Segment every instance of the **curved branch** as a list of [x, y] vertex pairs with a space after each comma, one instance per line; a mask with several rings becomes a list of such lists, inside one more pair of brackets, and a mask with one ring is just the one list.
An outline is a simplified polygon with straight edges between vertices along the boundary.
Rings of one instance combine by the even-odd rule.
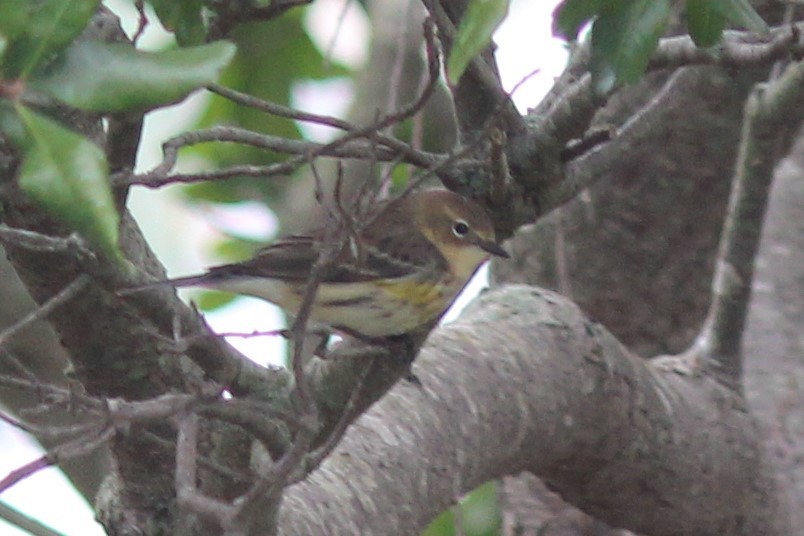
[[804, 46], [801, 41], [801, 36], [804, 29], [804, 23], [774, 27], [766, 38], [758, 37], [754, 32], [740, 31], [725, 31], [720, 43], [714, 47], [706, 48], [698, 47], [688, 35], [672, 37], [661, 39], [658, 46], [649, 63], [648, 69], [658, 69], [694, 65], [710, 64], [728, 67], [744, 67], [769, 64], [775, 61], [791, 57], [800, 57], [804, 52]]
[[625, 350], [610, 334], [584, 317], [576, 306], [557, 295], [531, 287], [511, 286], [483, 295], [459, 322], [433, 332], [415, 367], [422, 386], [400, 384], [356, 422], [334, 454], [308, 480], [288, 489], [280, 516], [280, 534], [348, 534], [360, 526], [360, 534], [415, 534], [460, 494], [489, 479], [525, 471], [534, 472], [575, 505], [609, 524], [656, 535], [695, 534], [789, 534], [770, 474], [765, 470], [754, 427], [739, 394], [706, 377], [690, 378], [659, 370]]
[[712, 302], [706, 321], [695, 346], [687, 357], [694, 359], [702, 358], [718, 365], [731, 381], [739, 381], [743, 369], [741, 345], [751, 292], [755, 258], [757, 253], [775, 168], [781, 157], [787, 154], [804, 121], [804, 108], [800, 105], [804, 97], [804, 64], [798, 63], [789, 67], [778, 80], [757, 87], [746, 103], [743, 130], [726, 220], [721, 240], [712, 291]]
[[[164, 159], [156, 168], [142, 175], [132, 175], [125, 173], [115, 176], [116, 184], [141, 185], [154, 188], [177, 182], [186, 183], [243, 176], [274, 176], [288, 173], [318, 156], [375, 160], [386, 162], [399, 160], [425, 168], [435, 167], [445, 160], [446, 156], [415, 150], [403, 142], [392, 143], [393, 138], [384, 137], [392, 146], [378, 146], [370, 141], [357, 139], [338, 140], [325, 144], [264, 134], [237, 127], [217, 126], [181, 134], [163, 143]], [[287, 161], [262, 166], [252, 165], [231, 166], [220, 170], [196, 173], [168, 174], [178, 161], [178, 152], [181, 148], [207, 142], [231, 142], [297, 156]]]
[[[576, 50], [570, 63], [547, 99], [528, 115], [528, 131], [518, 140], [514, 138], [515, 156], [511, 157], [512, 166], [525, 170], [518, 178], [527, 189], [540, 191], [540, 213], [544, 213], [574, 197], [615, 161], [621, 158], [622, 151], [613, 144], [595, 147], [584, 164], [574, 161], [568, 176], [563, 176], [561, 154], [569, 142], [584, 135], [597, 111], [605, 104], [607, 96], [595, 94], [590, 75], [586, 71], [589, 59], [588, 46], [584, 45]], [[775, 27], [765, 39], [753, 33], [735, 31], [725, 32], [720, 46], [707, 49], [698, 48], [688, 35], [661, 39], [649, 65], [650, 70], [698, 65], [717, 65], [727, 68], [768, 65], [777, 60], [801, 56], [804, 51], [801, 41], [804, 23]], [[624, 129], [636, 125], [640, 117], [635, 115]]]

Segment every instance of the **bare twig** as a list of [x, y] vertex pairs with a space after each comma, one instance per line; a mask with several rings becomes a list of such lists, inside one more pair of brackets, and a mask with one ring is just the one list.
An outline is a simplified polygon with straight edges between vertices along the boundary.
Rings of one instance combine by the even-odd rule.
[[49, 299], [37, 309], [33, 311], [11, 326], [0, 332], [0, 347], [4, 346], [13, 336], [32, 323], [45, 318], [61, 305], [72, 299], [84, 289], [88, 285], [90, 278], [86, 274], [78, 277], [58, 293]]
[[271, 469], [268, 474], [263, 477], [251, 488], [247, 494], [240, 498], [236, 513], [232, 519], [231, 525], [237, 526], [246, 524], [258, 514], [259, 505], [266, 499], [276, 500], [278, 493], [285, 486], [294, 470], [302, 463], [305, 455], [309, 450], [316, 435], [317, 425], [315, 426], [303, 426], [297, 434], [291, 449]]
[[304, 478], [324, 461], [340, 442], [353, 418], [353, 414], [357, 402], [362, 394], [363, 387], [366, 379], [369, 374], [370, 367], [366, 367], [361, 370], [347, 402], [344, 407], [340, 417], [323, 444], [305, 458], [304, 463], [295, 474], [290, 477], [290, 483], [298, 482]]
[[551, 185], [541, 193], [542, 210], [546, 212], [569, 201], [603, 175], [621, 159], [625, 148], [638, 145], [641, 139], [650, 134], [653, 126], [660, 122], [660, 115], [669, 113], [666, 104], [672, 100], [679, 89], [677, 84], [686, 71], [681, 70], [672, 75], [656, 95], [621, 127], [617, 136], [611, 143], [597, 147], [571, 162], [566, 169], [564, 179], [555, 185]]
[[[257, 440], [264, 444], [273, 457], [278, 457], [289, 448], [290, 444], [288, 430], [298, 430], [298, 420], [296, 416], [271, 407], [267, 404], [245, 399], [233, 399], [222, 403], [218, 403], [201, 406], [198, 410], [201, 415], [207, 417], [213, 417], [236, 425], [242, 428]], [[277, 421], [283, 422], [285, 429]]]
[[0, 363], [5, 362], [15, 369], [17, 373], [23, 376], [28, 380], [32, 382], [36, 381], [36, 375], [26, 364], [7, 348], [1, 347], [0, 345]]
[[[196, 182], [202, 180], [221, 179], [237, 175], [260, 176], [273, 176], [291, 172], [297, 167], [318, 156], [367, 159], [372, 158], [388, 161], [397, 159], [401, 155], [406, 162], [422, 167], [427, 167], [438, 163], [443, 157], [437, 154], [414, 150], [405, 144], [394, 148], [382, 147], [378, 148], [371, 144], [358, 140], [341, 138], [326, 145], [309, 141], [287, 139], [282, 137], [262, 134], [236, 127], [217, 126], [211, 128], [184, 133], [169, 140], [163, 144], [164, 161], [147, 174], [133, 176], [122, 173], [114, 176], [115, 182], [128, 185], [138, 184], [150, 187], [157, 187], [174, 182]], [[178, 158], [178, 149], [206, 142], [234, 142], [287, 154], [294, 154], [298, 156], [284, 162], [263, 166], [235, 166], [205, 173], [168, 175], [169, 170], [173, 168]]]
[[[339, 118], [311, 113], [294, 109], [258, 98], [217, 84], [211, 84], [207, 89], [239, 104], [246, 106], [280, 117], [327, 126], [347, 132], [352, 132], [358, 130], [358, 126]], [[407, 156], [411, 164], [423, 166], [427, 158], [437, 158], [441, 155], [424, 152], [394, 137], [378, 132], [377, 138], [383, 146], [397, 154], [402, 154]], [[422, 162], [416, 163], [420, 155], [422, 156]], [[427, 85], [422, 85], [422, 93]]]
[[102, 427], [97, 420], [82, 424], [62, 426], [38, 426], [18, 420], [4, 413], [0, 412], [0, 419], [10, 425], [29, 434], [38, 438], [45, 438], [56, 439], [64, 437], [75, 437], [84, 434], [90, 434]]
[[208, 40], [220, 39], [229, 35], [232, 30], [244, 21], [250, 22], [265, 21], [273, 19], [293, 8], [311, 3], [312, 0], [275, 0], [265, 5], [258, 3], [249, 3], [245, 4], [239, 3], [232, 4], [223, 0], [210, 0], [209, 5], [217, 16], [212, 19], [207, 36]]
[[[787, 25], [774, 28], [765, 40], [751, 32], [730, 31], [724, 33], [721, 43], [716, 47], [698, 48], [688, 35], [661, 39], [649, 64], [649, 69], [657, 69], [706, 64], [728, 67], [765, 65], [782, 58], [804, 54], [804, 45], [799, 41], [804, 24]], [[538, 115], [547, 118], [542, 128], [548, 128], [553, 132], [544, 135], [563, 143], [581, 136], [588, 126], [595, 112], [606, 101], [606, 97], [595, 92], [591, 83], [591, 76], [587, 74], [575, 79], [575, 74], [590, 58], [586, 50], [580, 49], [577, 55], [578, 61], [571, 62], [562, 78], [560, 94], [553, 93], [547, 109], [536, 110]]]
[[46, 454], [12, 471], [0, 481], [0, 494], [20, 481], [47, 467], [58, 464], [66, 460], [73, 459], [87, 454], [98, 448], [112, 438], [115, 432], [114, 427], [106, 427], [97, 433], [96, 437], [83, 436], [71, 442], [61, 445], [49, 450]]
[[73, 234], [66, 238], [48, 236], [43, 234], [28, 230], [13, 228], [0, 223], [0, 242], [24, 248], [32, 251], [53, 252], [71, 252], [78, 251], [85, 255], [91, 255], [91, 254], [78, 234]]
[[[205, 138], [205, 134], [187, 133], [165, 144], [165, 157], [162, 163], [153, 170], [142, 175], [133, 175], [122, 173], [113, 176], [113, 182], [119, 185], [130, 185], [137, 184], [149, 187], [158, 187], [177, 182], [193, 182], [229, 178], [237, 176], [263, 177], [289, 173], [318, 156], [329, 155], [337, 155], [343, 147], [357, 139], [369, 137], [391, 125], [397, 124], [411, 117], [420, 111], [428, 100], [437, 86], [440, 64], [432, 22], [427, 19], [424, 25], [424, 33], [428, 58], [428, 82], [419, 96], [410, 103], [391, 113], [385, 115], [375, 122], [367, 126], [351, 130], [342, 137], [323, 145], [258, 135], [241, 130], [242, 138], [238, 135], [238, 141], [252, 144], [304, 151], [297, 156], [281, 163], [264, 166], [232, 166], [225, 169], [211, 172], [191, 174], [168, 174], [175, 164], [179, 147], [189, 144], [213, 140]], [[396, 154], [402, 154], [409, 163], [429, 168], [438, 163], [439, 158], [414, 150], [407, 144], [392, 142], [393, 148], [396, 152], [388, 159], [393, 159]], [[222, 136], [231, 135], [235, 130], [219, 127], [215, 130]], [[352, 157], [377, 158], [377, 156], [358, 152], [351, 155]], [[386, 136], [383, 140], [391, 140]], [[342, 156], [351, 156], [347, 153]]]
[[345, 0], [338, 15], [336, 26], [332, 37], [327, 45], [323, 54], [323, 64], [325, 68], [329, 67], [335, 47], [344, 25], [349, 9], [354, 6], [354, 0]]
[[111, 399], [107, 401], [108, 415], [115, 424], [129, 424], [133, 422], [139, 422], [164, 419], [189, 410], [199, 401], [199, 396], [188, 394], [169, 394], [161, 395], [152, 399], [134, 402], [117, 399]]
[[145, 11], [144, 0], [136, 0], [134, 5], [138, 14], [138, 23], [137, 28], [132, 38], [132, 43], [135, 47], [137, 45], [140, 38], [144, 32], [146, 28], [149, 23], [149, 20]]
[[489, 162], [490, 174], [489, 199], [495, 206], [502, 206], [508, 193], [508, 185], [511, 179], [508, 164], [507, 157], [505, 153], [506, 139], [506, 135], [504, 130], [496, 128], [492, 128], [490, 132], [490, 141]]
[[[601, 168], [607, 168], [611, 162], [603, 162], [609, 157], [616, 157], [622, 151], [589, 151], [590, 158], [581, 166], [570, 168], [565, 177], [559, 163], [567, 160], [567, 156], [578, 158], [578, 147], [585, 148], [585, 134], [595, 114], [606, 101], [608, 95], [600, 95], [594, 89], [587, 67], [590, 56], [586, 47], [578, 49], [550, 95], [530, 116], [528, 136], [530, 150], [534, 157], [544, 162], [549, 176], [551, 168], [561, 180], [551, 185], [542, 204], [543, 211], [558, 205], [573, 197], [600, 174]], [[721, 65], [726, 67], [766, 65], [780, 59], [801, 56], [804, 52], [801, 36], [804, 22], [793, 25], [784, 25], [774, 28], [766, 38], [750, 32], [732, 31], [724, 33], [721, 44], [716, 47], [705, 49], [698, 48], [688, 36], [673, 37], [661, 39], [648, 68], [655, 69], [693, 65]], [[638, 125], [639, 116], [654, 107], [655, 99], [623, 126], [622, 131]], [[534, 176], [530, 180], [536, 187], [544, 183], [543, 177]], [[565, 146], [573, 139], [583, 140], [568, 150]], [[552, 168], [550, 155], [558, 156], [558, 160]], [[574, 171], [584, 169], [582, 181]]]
[[0, 518], [12, 525], [24, 531], [31, 536], [64, 536], [63, 533], [58, 532], [44, 525], [39, 521], [26, 515], [4, 503], [0, 501]]
[[198, 440], [199, 419], [196, 414], [190, 412], [183, 415], [180, 419], [175, 453], [176, 457], [175, 482], [177, 501], [180, 507], [214, 521], [225, 527], [230, 521], [235, 510], [231, 505], [208, 497], [199, 492], [196, 487], [197, 469], [199, 457], [197, 448]]
[[[204, 456], [199, 456], [197, 460], [198, 465], [204, 469], [219, 476], [242, 485], [245, 485], [253, 481], [251, 476], [224, 466]], [[140, 431], [140, 437], [163, 450], [166, 455], [175, 455], [176, 444], [174, 440], [162, 437], [145, 428]]]

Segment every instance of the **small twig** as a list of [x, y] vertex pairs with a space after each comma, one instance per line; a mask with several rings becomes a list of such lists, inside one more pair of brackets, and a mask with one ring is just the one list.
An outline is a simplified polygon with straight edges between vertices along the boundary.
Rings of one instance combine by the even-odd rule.
[[[242, 485], [250, 483], [253, 479], [251, 476], [231, 469], [213, 461], [207, 457], [203, 456], [199, 456], [197, 462], [199, 466], [219, 476]], [[141, 437], [164, 451], [165, 455], [174, 455], [176, 446], [175, 440], [163, 438], [145, 428], [138, 431]]]
[[569, 162], [583, 155], [602, 144], [612, 140], [617, 134], [615, 126], [608, 126], [610, 127], [596, 128], [588, 131], [581, 139], [568, 143], [564, 149], [560, 152], [560, 159], [564, 162]]
[[212, 18], [207, 35], [208, 40], [220, 39], [228, 36], [242, 21], [251, 23], [270, 20], [295, 7], [309, 4], [313, 0], [274, 0], [266, 5], [259, 3], [240, 3], [232, 5], [228, 2], [219, 0], [210, 0], [209, 4], [217, 8], [212, 11], [218, 16]]
[[[419, 96], [407, 105], [382, 117], [377, 121], [367, 126], [351, 130], [342, 137], [324, 145], [259, 135], [244, 130], [219, 127], [200, 133], [196, 132], [185, 134], [166, 142], [163, 162], [151, 171], [142, 175], [116, 174], [111, 178], [116, 185], [140, 184], [149, 187], [158, 187], [177, 182], [193, 182], [229, 178], [236, 176], [265, 177], [288, 173], [319, 156], [326, 155], [338, 156], [341, 149], [354, 140], [371, 136], [391, 125], [399, 123], [418, 113], [429, 99], [437, 86], [440, 66], [438, 51], [435, 40], [432, 22], [428, 18], [424, 25], [424, 31], [428, 61], [428, 82]], [[300, 151], [298, 156], [281, 163], [264, 166], [232, 166], [222, 170], [192, 174], [168, 174], [175, 164], [179, 147], [202, 141], [215, 141], [221, 138], [209, 138], [210, 130], [218, 133], [222, 136], [230, 136], [239, 131], [237, 142], [250, 143], [284, 147], [289, 150]], [[413, 150], [409, 145], [399, 146], [395, 144], [393, 155], [388, 153], [388, 159], [392, 159], [402, 153], [408, 163], [428, 168], [437, 164], [441, 157]], [[379, 158], [376, 154], [362, 154], [358, 153], [340, 155], [358, 158]]]
[[236, 513], [233, 516], [229, 526], [242, 526], [246, 520], [250, 519], [259, 514], [258, 510], [263, 499], [267, 498], [275, 500], [278, 493], [287, 483], [292, 472], [301, 464], [315, 437], [317, 426], [305, 426], [300, 429], [290, 450], [272, 467], [270, 471], [253, 486], [245, 495], [240, 498]]
[[[56, 400], [68, 400], [75, 394], [66, 389], [51, 384], [43, 383], [39, 383], [36, 379], [32, 380], [10, 377], [11, 376], [0, 375], [0, 386], [8, 388], [18, 389], [39, 394], [41, 396], [48, 396], [52, 397]], [[102, 405], [99, 401], [86, 397], [81, 397], [77, 394], [79, 403], [90, 405], [100, 409]]]
[[321, 464], [331, 453], [340, 442], [352, 420], [354, 410], [359, 399], [362, 394], [365, 381], [369, 374], [371, 367], [367, 366], [361, 370], [348, 400], [335, 426], [329, 434], [324, 443], [314, 451], [308, 454], [304, 461], [295, 474], [290, 477], [290, 483], [295, 483], [300, 481]]
[[661, 122], [661, 115], [669, 112], [665, 104], [674, 98], [678, 88], [678, 82], [688, 72], [680, 69], [670, 77], [652, 99], [633, 115], [620, 127], [617, 138], [610, 143], [585, 152], [583, 156], [575, 159], [567, 167], [563, 180], [545, 189], [540, 198], [542, 202], [541, 211], [546, 212], [563, 204], [574, 198], [582, 191], [590, 186], [616, 164], [622, 157], [622, 146], [630, 147], [637, 146], [645, 136], [650, 135], [654, 125]]
[[56, 531], [46, 526], [39, 521], [26, 515], [4, 503], [0, 501], [0, 518], [12, 525], [20, 529], [31, 536], [64, 536], [64, 534]]
[[75, 233], [66, 238], [48, 236], [43, 234], [28, 230], [13, 228], [0, 223], [0, 242], [24, 248], [32, 251], [51, 252], [57, 253], [78, 251], [85, 255], [91, 255], [80, 236]]
[[198, 443], [199, 419], [196, 414], [190, 412], [183, 415], [179, 421], [175, 455], [176, 456], [175, 483], [177, 502], [179, 507], [215, 521], [221, 526], [226, 526], [231, 520], [236, 509], [230, 505], [206, 496], [199, 492], [196, 486], [198, 461], [199, 459], [197, 447]]
[[321, 282], [323, 269], [333, 260], [334, 252], [327, 251], [335, 245], [330, 242], [328, 249], [326, 241], [317, 261], [313, 265], [307, 280], [304, 295], [295, 318], [292, 330], [294, 345], [291, 365], [293, 373], [300, 412], [302, 416], [310, 415], [315, 413], [315, 406], [309, 393], [306, 378], [304, 372], [304, 340], [306, 333], [306, 327], [317, 293], [318, 287]]
[[188, 412], [200, 400], [199, 396], [190, 394], [164, 394], [151, 399], [133, 402], [119, 399], [111, 399], [107, 400], [108, 415], [114, 424], [129, 424], [133, 422], [139, 422], [165, 419], [183, 412]]
[[328, 68], [332, 59], [333, 52], [345, 22], [349, 10], [352, 6], [353, 0], [345, 0], [338, 15], [335, 29], [332, 36], [327, 45], [323, 54], [323, 62], [324, 68]]
[[502, 206], [504, 203], [508, 194], [508, 185], [511, 179], [507, 158], [505, 151], [507, 137], [504, 130], [497, 128], [491, 128], [489, 138], [490, 142], [489, 161], [490, 175], [489, 196], [489, 201], [495, 206]]
[[20, 359], [14, 354], [6, 348], [0, 347], [0, 363], [5, 362], [15, 369], [21, 375], [31, 382], [35, 382], [37, 379], [36, 374]]
[[105, 427], [95, 438], [83, 436], [75, 440], [51, 449], [44, 455], [12, 471], [0, 481], [0, 494], [20, 481], [47, 467], [58, 464], [64, 461], [86, 455], [101, 446], [114, 436], [116, 430], [112, 427]]
[[215, 334], [216, 336], [226, 338], [230, 337], [235, 338], [271, 337], [286, 337], [286, 329], [276, 329], [274, 330], [269, 330], [265, 331], [261, 330], [255, 330], [247, 333], [245, 332], [220, 332]]
[[60, 426], [55, 426], [51, 425], [45, 427], [29, 424], [14, 418], [0, 411], [0, 419], [8, 424], [33, 436], [39, 438], [57, 439], [67, 437], [75, 437], [80, 435], [89, 434], [103, 427], [97, 420], [91, 421], [83, 424]]
[[[302, 111], [271, 102], [216, 84], [211, 84], [207, 89], [236, 103], [249, 107], [280, 117], [322, 125], [348, 132], [357, 131], [359, 127], [345, 120], [332, 116], [320, 115]], [[428, 155], [428, 154], [394, 137], [378, 133], [377, 137], [382, 145], [401, 154], [408, 155], [411, 164], [418, 165], [413, 160], [417, 159], [417, 154]], [[423, 92], [426, 85], [422, 85], [421, 92]], [[434, 159], [440, 155], [431, 155]]]
[[146, 28], [149, 23], [149, 20], [145, 11], [144, 0], [136, 0], [134, 5], [139, 16], [138, 19], [138, 25], [135, 33], [132, 38], [132, 44], [136, 47], [140, 38], [144, 32]]
[[241, 105], [245, 106], [280, 117], [327, 126], [348, 132], [354, 130], [356, 126], [342, 119], [332, 116], [320, 115], [298, 110], [252, 96], [218, 84], [211, 84], [206, 88], [210, 91]]
[[270, 407], [266, 404], [260, 404], [254, 401], [234, 399], [221, 403], [211, 404], [199, 407], [198, 411], [201, 415], [218, 419], [240, 427], [266, 446], [272, 455], [286, 451], [290, 444], [288, 434], [275, 420], [281, 421], [288, 429], [295, 430], [299, 427], [298, 420], [295, 416]]
[[197, 469], [196, 461], [198, 456], [197, 448], [199, 421], [198, 416], [192, 412], [183, 414], [179, 420], [176, 447], [176, 467], [174, 476], [178, 502], [182, 505], [184, 496], [190, 491], [196, 491]]
[[[374, 179], [377, 175], [378, 162], [377, 158], [369, 158], [369, 168], [354, 197], [352, 205], [357, 208], [361, 206], [366, 206], [375, 202], [380, 192], [384, 186], [381, 179], [378, 187]], [[368, 140], [371, 145], [374, 152], [376, 153], [377, 136], [379, 132], [375, 132], [370, 135]], [[345, 211], [341, 210], [342, 214], [349, 214]], [[375, 112], [379, 117], [379, 109]], [[347, 215], [347, 221], [351, 217]]]
[[4, 346], [11, 338], [23, 329], [34, 322], [44, 319], [51, 313], [61, 305], [69, 301], [82, 291], [88, 284], [90, 280], [89, 276], [85, 274], [78, 277], [54, 296], [49, 299], [37, 309], [28, 314], [16, 323], [0, 332], [0, 347]]

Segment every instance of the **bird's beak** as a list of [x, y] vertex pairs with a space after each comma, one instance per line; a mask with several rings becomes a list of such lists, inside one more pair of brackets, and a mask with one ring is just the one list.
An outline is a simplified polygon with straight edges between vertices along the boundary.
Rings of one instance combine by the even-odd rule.
[[488, 240], [478, 240], [477, 245], [483, 250], [493, 255], [504, 258], [510, 258], [510, 254], [495, 242]]

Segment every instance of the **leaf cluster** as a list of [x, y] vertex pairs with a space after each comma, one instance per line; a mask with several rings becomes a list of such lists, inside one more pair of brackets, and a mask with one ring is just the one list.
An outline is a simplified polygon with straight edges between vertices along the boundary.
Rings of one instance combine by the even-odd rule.
[[[598, 92], [604, 94], [621, 84], [636, 82], [646, 70], [649, 60], [666, 28], [671, 12], [671, 0], [564, 0], [554, 11], [553, 33], [570, 41], [577, 40], [580, 32], [591, 23], [591, 42], [592, 56], [590, 69]], [[728, 23], [759, 33], [768, 33], [768, 26], [752, 7], [748, 0], [685, 0], [685, 11], [690, 35], [698, 47], [712, 47], [718, 44]]]
[[[66, 106], [95, 114], [135, 114], [181, 100], [194, 90], [215, 81], [234, 55], [234, 44], [223, 41], [159, 52], [146, 52], [122, 43], [103, 42], [83, 38], [82, 34], [99, 8], [100, 0], [1, 0], [0, 6], [0, 98], [0, 130], [20, 151], [22, 158], [19, 185], [33, 200], [87, 239], [97, 252], [122, 263], [117, 241], [119, 217], [114, 205], [109, 176], [109, 165], [104, 151], [83, 135], [60, 124], [49, 112]], [[190, 42], [196, 30], [184, 28], [179, 39]]]

